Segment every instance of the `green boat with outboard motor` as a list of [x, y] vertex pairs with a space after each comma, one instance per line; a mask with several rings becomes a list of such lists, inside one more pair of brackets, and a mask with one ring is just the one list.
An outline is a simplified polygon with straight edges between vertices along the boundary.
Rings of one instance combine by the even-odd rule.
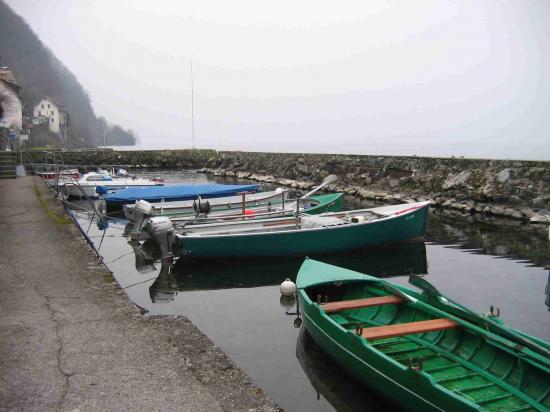
[[[177, 231], [172, 237], [173, 249], [176, 255], [199, 259], [245, 256], [256, 257], [279, 256], [302, 256], [313, 254], [338, 253], [386, 243], [403, 241], [422, 237], [426, 231], [429, 202], [416, 202], [397, 205], [384, 206], [368, 209], [328, 213], [313, 216], [304, 214], [288, 217], [205, 224], [195, 224]], [[150, 225], [149, 231], [154, 232], [154, 225]]]
[[409, 280], [420, 292], [357, 272], [305, 258], [297, 277], [297, 292], [301, 319], [316, 343], [364, 384], [372, 387], [407, 410], [438, 411], [550, 411], [550, 343], [504, 325], [497, 310], [492, 310], [486, 315], [480, 315], [443, 295], [422, 277], [411, 276]]
[[[128, 224], [128, 231], [132, 238], [138, 240], [145, 240], [151, 237], [151, 227], [154, 231], [160, 227], [173, 229], [176, 233], [180, 233], [194, 227], [200, 228], [211, 225], [224, 225], [229, 222], [237, 223], [258, 221], [267, 222], [271, 219], [288, 219], [297, 214], [315, 215], [330, 212], [337, 212], [341, 211], [343, 203], [343, 193], [330, 193], [328, 194], [314, 195], [307, 198], [301, 198], [287, 204], [289, 208], [274, 210], [264, 210], [260, 207], [247, 209], [249, 213], [243, 214], [236, 212], [219, 211], [206, 216], [202, 215], [170, 218], [166, 216], [158, 216], [148, 217], [148, 214], [143, 214]], [[139, 204], [145, 203], [141, 200]]]

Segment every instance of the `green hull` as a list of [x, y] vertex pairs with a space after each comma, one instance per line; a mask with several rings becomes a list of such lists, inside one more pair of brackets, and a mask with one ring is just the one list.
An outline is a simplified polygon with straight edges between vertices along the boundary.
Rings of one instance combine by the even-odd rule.
[[[299, 301], [305, 327], [319, 345], [362, 382], [409, 410], [473, 411], [477, 410], [500, 411], [548, 411], [550, 407], [550, 357], [536, 353], [504, 337], [482, 320], [476, 323], [470, 314], [467, 321], [465, 312], [442, 302], [430, 306], [427, 296], [356, 272], [307, 259], [300, 270], [297, 281]], [[356, 334], [355, 328], [358, 323], [364, 328], [433, 319], [443, 317], [457, 322], [458, 327], [417, 334], [370, 340]], [[406, 303], [382, 305], [345, 310], [329, 314], [315, 300], [319, 294], [328, 297], [329, 302], [366, 298], [391, 294], [406, 297]], [[543, 352], [550, 349], [550, 344], [502, 326], [500, 328], [527, 338], [541, 347]], [[421, 368], [411, 368], [420, 358], [424, 361]], [[447, 305], [449, 312], [443, 311]]]
[[176, 253], [182, 256], [188, 256], [192, 258], [235, 257], [300, 256], [343, 252], [385, 243], [408, 240], [423, 236], [427, 227], [428, 208], [427, 204], [418, 209], [398, 215], [394, 217], [364, 224], [355, 224], [323, 228], [252, 233], [208, 236], [182, 236], [176, 238]]
[[317, 195], [311, 196], [311, 199], [318, 200], [320, 204], [304, 210], [304, 213], [311, 215], [315, 215], [327, 212], [341, 212], [343, 205], [343, 193], [332, 193], [328, 194]]

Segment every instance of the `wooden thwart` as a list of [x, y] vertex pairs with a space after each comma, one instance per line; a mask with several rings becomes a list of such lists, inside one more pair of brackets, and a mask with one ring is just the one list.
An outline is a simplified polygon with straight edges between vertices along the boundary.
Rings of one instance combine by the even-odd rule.
[[362, 299], [351, 300], [326, 303], [321, 305], [326, 313], [331, 313], [344, 310], [350, 309], [354, 309], [391, 304], [399, 304], [404, 302], [404, 299], [398, 296], [394, 295], [387, 295], [389, 296], [384, 296]]
[[399, 324], [395, 324], [383, 326], [364, 328], [362, 334], [363, 337], [369, 340], [394, 337], [406, 335], [424, 333], [434, 331], [450, 329], [457, 326], [456, 322], [443, 318], [435, 319]]

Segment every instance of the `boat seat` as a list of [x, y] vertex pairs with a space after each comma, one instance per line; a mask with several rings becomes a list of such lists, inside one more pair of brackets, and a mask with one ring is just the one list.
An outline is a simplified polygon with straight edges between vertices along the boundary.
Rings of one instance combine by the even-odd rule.
[[389, 295], [387, 296], [383, 296], [361, 299], [342, 301], [332, 302], [320, 305], [326, 313], [331, 313], [344, 310], [353, 309], [363, 308], [367, 307], [384, 305], [389, 304], [399, 304], [404, 302], [404, 299], [398, 296], [394, 295]]
[[438, 318], [436, 319], [389, 325], [364, 328], [361, 335], [368, 340], [380, 339], [413, 334], [417, 334], [454, 328], [458, 325], [454, 321], [444, 318]]

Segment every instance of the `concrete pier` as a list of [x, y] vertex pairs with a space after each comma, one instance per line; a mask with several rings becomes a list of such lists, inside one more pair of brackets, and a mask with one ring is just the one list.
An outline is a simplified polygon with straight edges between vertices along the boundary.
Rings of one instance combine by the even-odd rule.
[[272, 411], [280, 409], [267, 396], [185, 317], [149, 317], [141, 315], [93, 253], [41, 181], [31, 177], [0, 181], [0, 410], [119, 411], [124, 410], [235, 411]]

